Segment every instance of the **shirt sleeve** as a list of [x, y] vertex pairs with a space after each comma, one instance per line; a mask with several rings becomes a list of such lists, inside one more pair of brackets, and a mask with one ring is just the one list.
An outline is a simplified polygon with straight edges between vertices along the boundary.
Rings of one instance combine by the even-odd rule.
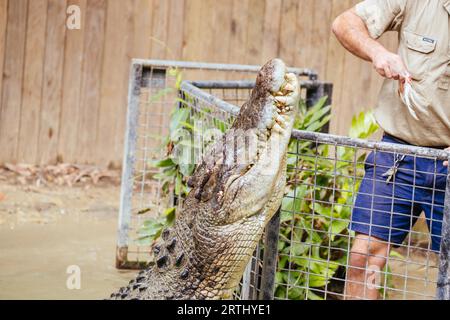
[[402, 23], [407, 2], [407, 0], [366, 0], [357, 4], [355, 8], [356, 13], [365, 23], [372, 38], [377, 39], [386, 31], [398, 31]]

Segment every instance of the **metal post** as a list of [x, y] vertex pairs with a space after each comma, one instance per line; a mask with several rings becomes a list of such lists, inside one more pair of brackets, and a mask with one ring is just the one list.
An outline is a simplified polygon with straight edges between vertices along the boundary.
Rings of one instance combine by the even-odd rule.
[[439, 271], [437, 283], [437, 289], [436, 298], [439, 300], [450, 300], [450, 267], [449, 263], [450, 257], [450, 171], [447, 175], [446, 189], [445, 194], [444, 210], [442, 226], [442, 235], [440, 251], [439, 262]]
[[243, 276], [242, 283], [241, 295], [240, 299], [243, 300], [251, 300], [251, 295], [250, 291], [251, 283], [251, 275], [253, 258], [251, 258], [245, 269]]
[[274, 296], [274, 290], [276, 269], [277, 265], [278, 249], [279, 232], [280, 224], [280, 211], [279, 209], [269, 222], [266, 228], [265, 233], [263, 264], [261, 279], [261, 285], [260, 289], [259, 300], [273, 300]]
[[116, 268], [122, 268], [127, 264], [128, 244], [128, 234], [131, 215], [133, 180], [137, 134], [139, 110], [139, 100], [143, 68], [142, 64], [133, 62], [131, 66], [128, 93], [128, 98], [127, 119], [124, 143], [124, 154], [122, 166], [121, 191], [120, 198], [119, 218], [118, 223], [118, 236], [116, 252]]

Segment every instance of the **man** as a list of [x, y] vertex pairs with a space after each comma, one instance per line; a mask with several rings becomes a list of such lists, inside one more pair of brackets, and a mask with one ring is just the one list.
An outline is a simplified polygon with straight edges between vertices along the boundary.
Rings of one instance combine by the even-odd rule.
[[[333, 32], [344, 47], [355, 55], [372, 63], [376, 71], [385, 78], [379, 97], [375, 115], [377, 121], [384, 131], [383, 141], [437, 148], [444, 148], [450, 146], [450, 47], [449, 39], [450, 18], [450, 0], [366, 0], [337, 17], [333, 24]], [[377, 152], [369, 155], [365, 163], [366, 172], [356, 199], [350, 228], [355, 231], [356, 237], [350, 254], [346, 285], [346, 299], [378, 299], [378, 288], [370, 284], [375, 271], [384, 269], [391, 245], [401, 245], [420, 213], [425, 213], [432, 240], [431, 250], [439, 252], [447, 164], [427, 159]], [[398, 54], [390, 52], [376, 40], [386, 31], [397, 31], [399, 36]], [[412, 112], [408, 109], [404, 94], [405, 81], [410, 83], [414, 94], [411, 104]], [[400, 182], [402, 187], [393, 187]]]

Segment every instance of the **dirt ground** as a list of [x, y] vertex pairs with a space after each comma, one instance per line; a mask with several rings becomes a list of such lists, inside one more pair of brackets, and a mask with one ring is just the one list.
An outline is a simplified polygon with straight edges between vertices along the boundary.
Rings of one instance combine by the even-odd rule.
[[[117, 180], [101, 178], [94, 184], [89, 177], [70, 186], [65, 183], [58, 183], [54, 178], [51, 183], [44, 179], [40, 182], [27, 176], [24, 182], [23, 175], [0, 170], [0, 288], [0, 299], [102, 299], [108, 297], [113, 290], [127, 283], [134, 275], [134, 271], [119, 271], [114, 267], [115, 255], [115, 247], [120, 186]], [[78, 266], [81, 273], [81, 289], [68, 289], [66, 283], [70, 275], [67, 272], [68, 266]], [[113, 176], [117, 176], [118, 172], [108, 172]]]

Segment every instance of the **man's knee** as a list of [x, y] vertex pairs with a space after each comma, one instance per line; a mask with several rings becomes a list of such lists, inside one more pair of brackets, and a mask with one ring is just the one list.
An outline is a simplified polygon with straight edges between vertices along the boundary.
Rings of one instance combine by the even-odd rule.
[[389, 250], [389, 244], [386, 242], [381, 240], [374, 237], [370, 237], [365, 235], [358, 235], [355, 239], [350, 254], [349, 261], [349, 265], [355, 269], [355, 271], [359, 271], [364, 272], [364, 270], [370, 267], [377, 267], [382, 270], [386, 261]]

